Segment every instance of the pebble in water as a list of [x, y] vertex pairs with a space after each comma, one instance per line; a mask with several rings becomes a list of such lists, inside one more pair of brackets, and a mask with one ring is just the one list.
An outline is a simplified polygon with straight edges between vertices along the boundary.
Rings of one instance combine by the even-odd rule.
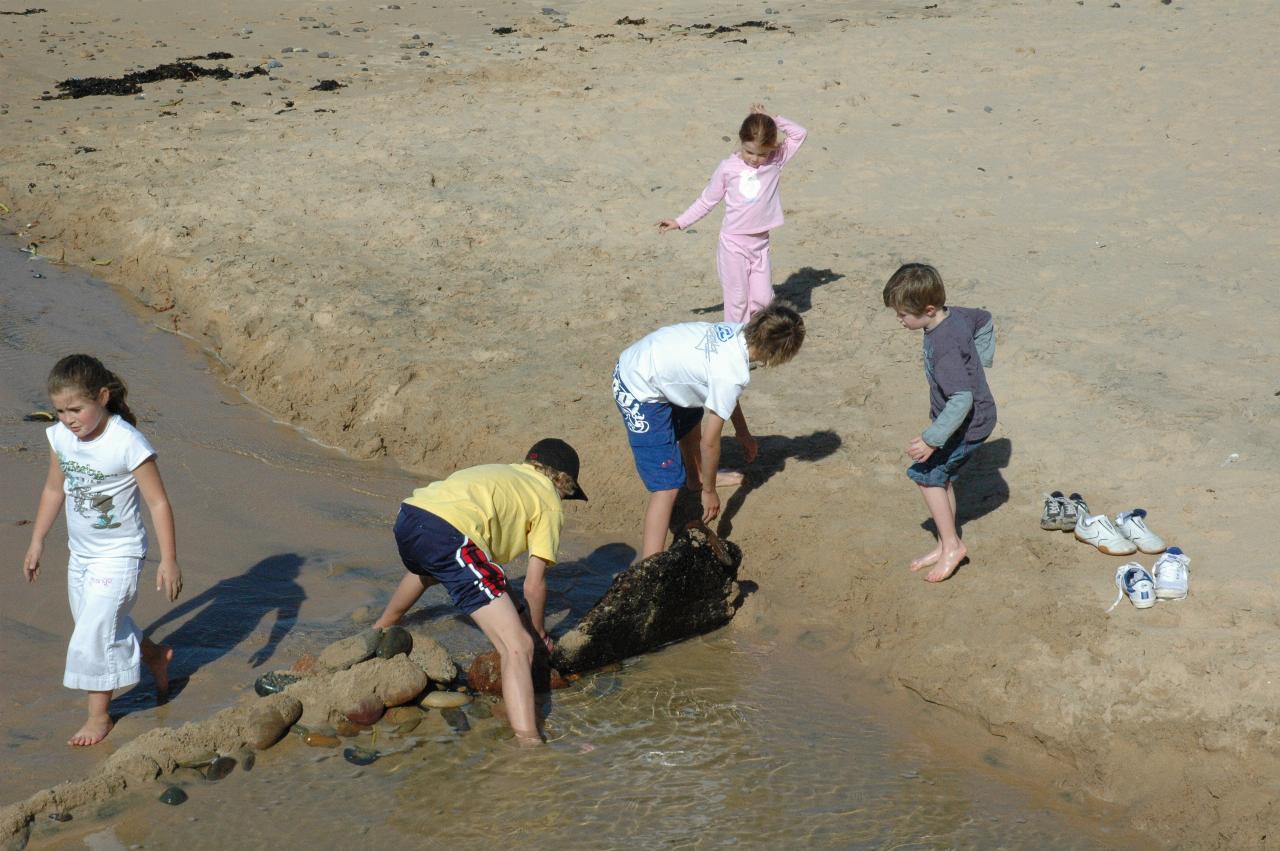
[[361, 747], [349, 747], [343, 750], [343, 758], [350, 763], [359, 766], [366, 766], [371, 764], [379, 758], [379, 754], [375, 751]]
[[267, 696], [281, 691], [288, 686], [298, 681], [301, 677], [285, 672], [270, 672], [259, 677], [255, 682], [254, 689], [259, 696]]
[[432, 708], [442, 709], [459, 708], [472, 702], [472, 696], [458, 692], [432, 691], [425, 696], [421, 702], [421, 706]]
[[230, 757], [224, 756], [220, 756], [213, 761], [205, 771], [205, 780], [212, 782], [216, 782], [224, 778], [234, 770], [237, 764], [236, 760]]
[[72, 820], [72, 814], [62, 811], [48, 813], [50, 819], [56, 822], [66, 822]]
[[470, 730], [470, 725], [465, 714], [459, 708], [445, 708], [441, 710], [441, 715], [455, 733], [463, 733]]
[[358, 724], [346, 719], [341, 719], [335, 725], [336, 732], [339, 736], [346, 737], [350, 737], [357, 736], [367, 728], [367, 726]]
[[463, 710], [471, 717], [477, 719], [487, 719], [492, 717], [493, 713], [490, 705], [488, 701], [475, 701]]
[[180, 788], [176, 786], [168, 786], [159, 797], [159, 801], [166, 804], [176, 806], [181, 804], [188, 800], [187, 794]]
[[395, 728], [395, 735], [401, 736], [406, 735], [414, 731], [421, 724], [422, 718], [415, 718], [403, 722]]
[[337, 747], [340, 743], [340, 739], [335, 736], [331, 736], [313, 732], [305, 735], [303, 738], [305, 744], [312, 747], [319, 747], [330, 748]]
[[239, 752], [239, 764], [243, 771], [248, 772], [252, 770], [256, 761], [256, 754], [250, 750], [246, 749]]

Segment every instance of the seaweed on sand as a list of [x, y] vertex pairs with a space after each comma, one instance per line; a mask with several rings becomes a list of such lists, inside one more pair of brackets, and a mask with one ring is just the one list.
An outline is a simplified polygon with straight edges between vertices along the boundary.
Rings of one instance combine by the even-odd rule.
[[142, 93], [142, 85], [170, 79], [185, 81], [208, 77], [220, 80], [250, 77], [267, 74], [262, 66], [256, 66], [248, 71], [240, 73], [234, 73], [221, 66], [214, 68], [205, 68], [188, 61], [180, 61], [172, 63], [165, 63], [150, 69], [134, 72], [118, 77], [99, 77], [73, 78], [59, 82], [56, 86], [62, 93], [58, 95], [45, 95], [42, 100], [63, 99], [102, 95], [119, 96]]

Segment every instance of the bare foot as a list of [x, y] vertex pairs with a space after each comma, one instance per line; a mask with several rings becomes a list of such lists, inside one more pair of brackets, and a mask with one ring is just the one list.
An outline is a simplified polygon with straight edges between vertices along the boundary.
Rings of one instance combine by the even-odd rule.
[[940, 541], [937, 546], [928, 553], [913, 560], [910, 564], [909, 569], [914, 572], [935, 564], [942, 556], [944, 550]]
[[144, 644], [142, 654], [144, 663], [151, 672], [156, 685], [157, 694], [162, 698], [167, 697], [169, 686], [168, 668], [173, 658], [173, 650], [169, 645], [153, 644]]
[[966, 549], [962, 542], [957, 549], [949, 549], [943, 552], [935, 568], [925, 577], [927, 581], [936, 583], [944, 581], [952, 575], [967, 555]]
[[745, 477], [743, 473], [739, 471], [721, 469], [717, 471], [716, 482], [716, 488], [723, 488], [737, 487], [743, 484]]
[[90, 718], [68, 741], [69, 745], [80, 747], [92, 746], [103, 740], [113, 727], [113, 722], [108, 718]]

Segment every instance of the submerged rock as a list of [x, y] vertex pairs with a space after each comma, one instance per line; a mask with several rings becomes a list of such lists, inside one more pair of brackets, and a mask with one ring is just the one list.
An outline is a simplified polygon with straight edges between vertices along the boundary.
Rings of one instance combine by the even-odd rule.
[[568, 673], [596, 668], [716, 629], [730, 621], [742, 601], [742, 593], [736, 578], [742, 555], [736, 544], [721, 540], [704, 527], [692, 526], [682, 531], [668, 550], [645, 559], [617, 575], [605, 595], [573, 629], [559, 638], [551, 661], [554, 668]]
[[405, 628], [398, 626], [391, 626], [384, 630], [376, 649], [376, 654], [379, 658], [388, 659], [401, 654], [408, 654], [412, 651], [414, 643], [412, 635]]
[[465, 714], [459, 708], [445, 708], [441, 710], [441, 715], [455, 733], [463, 733], [470, 730], [470, 724]]
[[[475, 657], [467, 673], [467, 683], [477, 692], [494, 695], [502, 695], [501, 670], [501, 658], [497, 651], [491, 651]], [[545, 652], [536, 649], [531, 673], [535, 692], [542, 693], [568, 687], [569, 683], [558, 671], [550, 667]]]
[[359, 766], [366, 766], [371, 764], [379, 758], [379, 755], [376, 751], [361, 747], [346, 747], [343, 752], [344, 759], [350, 763]]
[[440, 709], [459, 708], [472, 702], [472, 697], [468, 694], [446, 691], [432, 691], [425, 696], [421, 702], [424, 707]]
[[336, 747], [341, 743], [339, 737], [313, 732], [306, 734], [303, 738], [304, 743], [308, 746], [330, 748]]
[[188, 796], [184, 790], [176, 786], [168, 786], [161, 794], [158, 799], [162, 803], [175, 806], [182, 804], [188, 800]]
[[237, 764], [236, 760], [230, 757], [224, 756], [219, 756], [209, 764], [205, 771], [204, 776], [207, 781], [216, 782], [224, 778], [234, 770]]

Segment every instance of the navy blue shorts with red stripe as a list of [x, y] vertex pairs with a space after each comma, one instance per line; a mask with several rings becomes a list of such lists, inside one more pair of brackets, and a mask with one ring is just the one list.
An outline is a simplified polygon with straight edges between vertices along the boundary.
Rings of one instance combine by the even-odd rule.
[[437, 581], [445, 587], [457, 607], [468, 616], [508, 592], [508, 582], [503, 568], [491, 561], [481, 548], [449, 523], [436, 515], [406, 503], [402, 505], [393, 531], [404, 566], [412, 573]]

